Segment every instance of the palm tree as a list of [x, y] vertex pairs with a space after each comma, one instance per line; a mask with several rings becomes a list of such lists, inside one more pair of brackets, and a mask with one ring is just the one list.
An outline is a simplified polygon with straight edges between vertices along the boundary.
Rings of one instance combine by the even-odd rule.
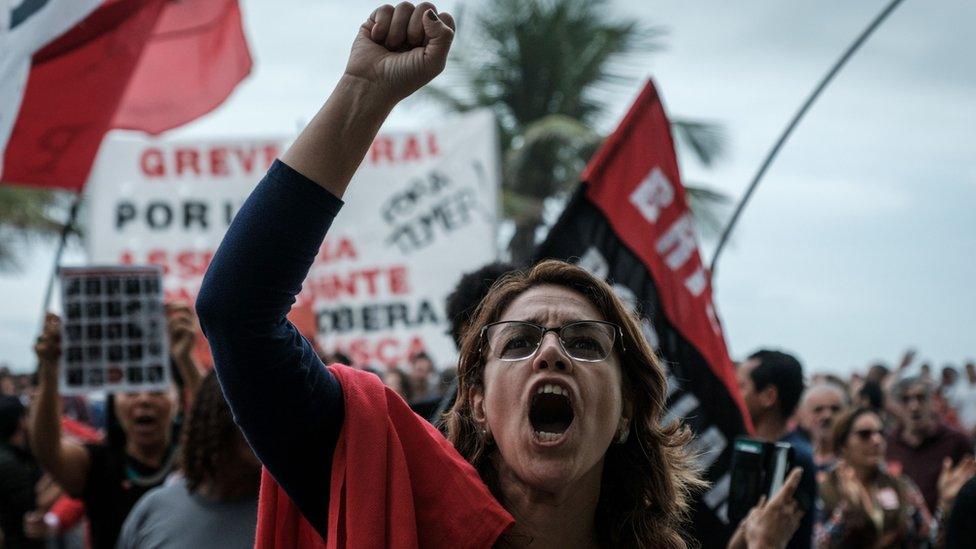
[[[632, 21], [616, 21], [607, 16], [607, 0], [487, 0], [479, 3], [472, 32], [462, 33], [443, 86], [426, 86], [425, 94], [457, 112], [480, 108], [492, 109], [498, 119], [503, 157], [502, 186], [502, 216], [514, 223], [515, 231], [508, 247], [512, 260], [522, 264], [530, 257], [540, 228], [545, 226], [546, 201], [564, 199], [575, 186], [581, 171], [604, 138], [592, 126], [605, 111], [605, 101], [634, 79], [627, 74], [628, 61], [641, 54], [657, 50], [664, 31]], [[678, 119], [673, 121], [675, 136], [707, 167], [723, 152], [724, 135], [715, 124]], [[717, 225], [716, 205], [726, 200], [722, 194], [696, 186], [686, 186], [695, 212], [705, 230]], [[460, 13], [459, 26], [465, 27], [465, 15]]]
[[70, 199], [64, 193], [14, 186], [3, 184], [0, 188], [0, 272], [17, 270], [20, 266], [18, 245], [29, 241], [34, 238], [54, 236], [60, 233], [66, 213], [70, 207]]

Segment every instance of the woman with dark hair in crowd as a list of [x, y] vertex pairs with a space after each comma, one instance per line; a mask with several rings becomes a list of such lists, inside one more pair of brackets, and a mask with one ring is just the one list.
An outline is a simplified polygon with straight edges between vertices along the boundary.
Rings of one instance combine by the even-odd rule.
[[704, 487], [683, 448], [691, 434], [676, 424], [662, 426], [666, 391], [663, 370], [633, 317], [605, 282], [572, 265], [552, 260], [501, 280], [488, 295], [463, 339], [459, 369], [460, 393], [448, 420], [448, 440], [414, 413], [375, 376], [338, 365], [326, 369], [286, 316], [330, 225], [342, 204], [340, 198], [383, 121], [396, 103], [427, 83], [443, 69], [453, 35], [453, 19], [428, 3], [404, 4], [379, 7], [359, 29], [346, 70], [326, 104], [250, 196], [230, 227], [208, 270], [196, 305], [224, 390], [239, 425], [270, 474], [262, 478], [257, 547], [329, 546], [464, 547], [513, 546], [556, 547], [685, 547], [681, 529], [692, 491]]
[[97, 549], [114, 547], [125, 517], [143, 494], [161, 484], [174, 467], [179, 417], [187, 394], [191, 394], [199, 384], [199, 374], [191, 356], [195, 333], [192, 313], [187, 306], [168, 306], [167, 310], [170, 353], [175, 366], [174, 379], [179, 386], [165, 391], [120, 393], [109, 396], [107, 437], [104, 444], [79, 444], [62, 435], [58, 377], [60, 352], [60, 318], [49, 314], [35, 348], [38, 359], [39, 387], [32, 409], [30, 436], [32, 449], [42, 467], [70, 495], [84, 500], [92, 546]]
[[840, 459], [835, 469], [825, 474], [820, 484], [820, 495], [823, 503], [822, 514], [818, 518], [817, 543], [820, 548], [873, 547], [915, 547], [928, 539], [930, 517], [926, 510], [923, 498], [916, 487], [907, 478], [890, 474], [884, 467], [885, 443], [882, 420], [876, 411], [868, 408], [857, 408], [844, 414], [836, 421], [833, 433], [833, 445]]
[[149, 492], [139, 500], [126, 519], [117, 545], [118, 549], [149, 547], [158, 548], [217, 547], [253, 547], [260, 466], [234, 422], [215, 375], [211, 372], [203, 380], [184, 425], [180, 456], [181, 469], [183, 476]]

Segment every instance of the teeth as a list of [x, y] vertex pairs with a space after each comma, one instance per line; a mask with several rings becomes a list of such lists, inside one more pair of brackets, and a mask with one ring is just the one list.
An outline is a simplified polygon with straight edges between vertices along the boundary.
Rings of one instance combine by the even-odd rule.
[[569, 392], [565, 389], [556, 385], [550, 384], [545, 384], [537, 389], [537, 394], [553, 393], [569, 397]]
[[536, 430], [535, 433], [536, 437], [541, 441], [545, 442], [555, 440], [563, 435], [560, 433], [555, 433], [540, 431]]

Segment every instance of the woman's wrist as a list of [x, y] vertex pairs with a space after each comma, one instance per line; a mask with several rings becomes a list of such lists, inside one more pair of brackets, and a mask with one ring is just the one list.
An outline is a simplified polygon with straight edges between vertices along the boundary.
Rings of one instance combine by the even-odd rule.
[[334, 97], [338, 94], [350, 94], [356, 101], [357, 115], [374, 114], [382, 116], [384, 119], [403, 98], [398, 96], [390, 90], [381, 85], [359, 76], [344, 73], [340, 78], [332, 94]]

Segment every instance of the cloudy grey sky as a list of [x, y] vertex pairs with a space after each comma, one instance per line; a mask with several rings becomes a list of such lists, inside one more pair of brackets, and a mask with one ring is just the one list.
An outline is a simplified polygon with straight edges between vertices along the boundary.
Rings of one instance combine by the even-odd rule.
[[[794, 351], [811, 370], [849, 371], [876, 359], [894, 362], [908, 345], [937, 366], [976, 357], [976, 294], [970, 286], [976, 279], [976, 63], [976, 4], [968, 0], [906, 0], [837, 78], [788, 143], [747, 210], [717, 272], [716, 299], [734, 359], [765, 345]], [[633, 62], [634, 84], [615, 95], [602, 129], [611, 130], [640, 88], [642, 78], [653, 76], [671, 114], [723, 123], [729, 138], [729, 154], [715, 169], [705, 170], [682, 156], [685, 179], [706, 182], [738, 198], [774, 139], [824, 71], [888, 0], [781, 0], [668, 2], [618, 0], [610, 5], [616, 15], [667, 27], [666, 49]], [[314, 113], [341, 73], [354, 31], [374, 6], [371, 2], [327, 0], [241, 0], [256, 65], [253, 74], [218, 111], [171, 134], [177, 138], [292, 134]], [[0, 275], [0, 361], [24, 369], [33, 367], [29, 349], [54, 247], [34, 245], [23, 273]], [[392, 125], [427, 123], [441, 115], [432, 105], [408, 103], [393, 113]], [[441, 2], [441, 9], [454, 9], [459, 2]], [[68, 262], [82, 260], [76, 251]]]

